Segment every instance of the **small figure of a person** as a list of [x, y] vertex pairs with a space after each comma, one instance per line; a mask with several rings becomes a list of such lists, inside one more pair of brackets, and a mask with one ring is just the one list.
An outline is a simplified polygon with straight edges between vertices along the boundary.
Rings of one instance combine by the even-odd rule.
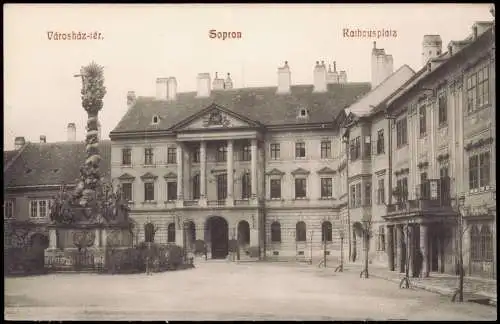
[[208, 250], [207, 243], [204, 243], [203, 250], [205, 258], [206, 261], [208, 257]]

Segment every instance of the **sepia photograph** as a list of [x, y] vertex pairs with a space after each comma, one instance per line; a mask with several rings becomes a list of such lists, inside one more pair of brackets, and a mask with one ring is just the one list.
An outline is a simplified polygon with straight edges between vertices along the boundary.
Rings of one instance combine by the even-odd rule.
[[497, 315], [495, 5], [485, 3], [373, 4], [14, 4], [3, 4], [4, 122], [4, 319], [12, 321], [147, 321], [496, 321]]

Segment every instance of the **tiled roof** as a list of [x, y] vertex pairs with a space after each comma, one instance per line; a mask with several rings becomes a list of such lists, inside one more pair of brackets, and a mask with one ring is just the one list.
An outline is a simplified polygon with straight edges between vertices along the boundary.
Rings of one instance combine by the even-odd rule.
[[[358, 97], [370, 90], [370, 83], [349, 83], [345, 84], [331, 84], [327, 86], [328, 91], [321, 93], [314, 93], [312, 85], [300, 85], [292, 86], [290, 94], [276, 94], [277, 87], [249, 88], [216, 91], [212, 91], [210, 97], [204, 98], [196, 98], [196, 92], [179, 93], [175, 101], [156, 100], [149, 97], [139, 97], [134, 105], [127, 112], [110, 135], [121, 133], [138, 132], [149, 130], [168, 130], [175, 125], [214, 103], [235, 113], [254, 121], [259, 122], [265, 126], [278, 125], [332, 122], [339, 112], [354, 101]], [[299, 108], [305, 108], [309, 110], [309, 116], [307, 120], [297, 118]], [[151, 122], [154, 115], [159, 116], [159, 124], [153, 126]]]
[[4, 166], [14, 158], [19, 151], [17, 150], [13, 150], [9, 151], [4, 151]]
[[[80, 167], [83, 163], [86, 157], [85, 146], [85, 142], [58, 142], [54, 143], [27, 143], [25, 148], [19, 156], [4, 175], [4, 186], [7, 187], [50, 185], [75, 184], [77, 179], [80, 175]], [[102, 159], [100, 165], [101, 175], [106, 179], [110, 179], [111, 163], [111, 141], [107, 140], [102, 140], [99, 146]]]

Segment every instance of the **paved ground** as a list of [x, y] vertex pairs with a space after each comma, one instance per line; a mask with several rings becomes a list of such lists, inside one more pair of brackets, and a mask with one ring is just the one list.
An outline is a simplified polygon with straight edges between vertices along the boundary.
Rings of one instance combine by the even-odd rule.
[[451, 304], [449, 298], [421, 290], [404, 290], [385, 280], [376, 278], [359, 279], [359, 272], [349, 270], [343, 273], [335, 273], [330, 269], [320, 269], [314, 266], [302, 265], [293, 266], [267, 263], [229, 263], [225, 261], [198, 262], [196, 269], [154, 274], [150, 276], [144, 274], [136, 275], [56, 274], [31, 277], [5, 278], [5, 318], [12, 320], [245, 320], [367, 320], [405, 319], [410, 320], [495, 320], [497, 316], [496, 308], [472, 303]]

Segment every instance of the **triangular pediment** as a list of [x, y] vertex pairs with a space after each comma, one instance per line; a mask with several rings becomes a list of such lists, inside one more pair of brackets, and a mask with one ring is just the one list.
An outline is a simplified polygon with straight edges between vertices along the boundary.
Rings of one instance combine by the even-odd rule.
[[153, 179], [153, 180], [157, 178], [158, 177], [150, 172], [147, 172], [141, 176], [141, 178], [142, 180]]
[[265, 174], [269, 175], [272, 175], [283, 176], [285, 173], [275, 168], [270, 171]]
[[250, 128], [259, 127], [260, 124], [234, 112], [215, 104], [213, 104], [208, 107], [186, 119], [173, 127], [172, 130], [178, 131], [206, 130], [204, 129], [220, 129], [243, 128]]
[[324, 167], [316, 172], [319, 174], [335, 174], [336, 172], [336, 171], [327, 167]]
[[310, 172], [302, 168], [298, 168], [296, 169], [290, 173], [293, 175], [308, 175]]
[[166, 179], [177, 179], [177, 174], [173, 172], [170, 172], [164, 175], [165, 180]]
[[135, 178], [135, 177], [127, 173], [122, 174], [119, 178], [118, 176], [118, 180], [134, 180]]

